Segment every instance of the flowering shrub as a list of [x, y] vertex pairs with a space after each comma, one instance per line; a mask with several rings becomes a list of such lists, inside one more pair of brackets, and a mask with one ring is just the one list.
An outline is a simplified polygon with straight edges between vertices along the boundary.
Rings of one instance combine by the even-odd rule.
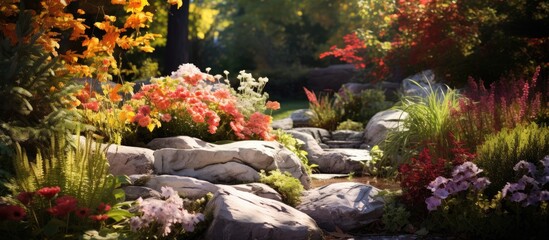
[[[451, 137], [454, 147], [450, 150], [452, 158], [448, 160], [441, 158], [435, 158], [432, 156], [429, 148], [424, 148], [417, 157], [413, 157], [409, 163], [401, 164], [398, 170], [403, 192], [402, 198], [409, 204], [413, 206], [422, 204], [427, 197], [431, 193], [424, 187], [441, 175], [445, 175], [447, 173], [454, 167], [473, 160], [475, 156], [463, 147], [461, 143], [452, 138]], [[460, 177], [458, 181], [462, 181], [462, 175], [470, 176], [470, 174], [463, 172], [464, 170], [459, 169], [468, 167], [464, 166], [455, 170], [452, 174]], [[433, 151], [437, 151], [436, 147]], [[443, 179], [438, 180], [442, 181]]]
[[431, 211], [436, 210], [441, 204], [443, 199], [460, 192], [466, 191], [472, 187], [476, 191], [483, 191], [490, 182], [487, 178], [476, 176], [483, 171], [471, 162], [466, 162], [454, 168], [452, 172], [452, 178], [448, 179], [439, 175], [435, 180], [431, 181], [427, 187], [432, 193], [433, 195], [425, 200], [428, 210]]
[[311, 91], [304, 87], [305, 92], [309, 103], [309, 107], [313, 112], [314, 114], [311, 119], [311, 124], [317, 127], [326, 129], [331, 131], [336, 129], [339, 121], [340, 115], [336, 109], [333, 104], [333, 100], [331, 100], [329, 95], [321, 96], [319, 100], [315, 93]]
[[544, 169], [540, 172], [533, 163], [524, 161], [519, 162], [512, 168], [516, 173], [525, 172], [525, 174], [515, 183], [507, 183], [502, 190], [502, 197], [510, 201], [519, 203], [523, 206], [537, 205], [541, 202], [549, 202], [549, 178], [549, 155], [539, 162], [541, 162]]
[[179, 196], [177, 192], [170, 187], [162, 187], [161, 192], [162, 200], [153, 199], [149, 199], [146, 201], [140, 198], [137, 200], [138, 208], [138, 216], [135, 216], [130, 219], [130, 227], [132, 231], [138, 233], [140, 238], [148, 239], [147, 237], [159, 234], [163, 237], [167, 237], [169, 235], [176, 235], [187, 232], [193, 232], [196, 224], [204, 220], [204, 216], [200, 213], [194, 214], [189, 212], [183, 208], [183, 201]]
[[[252, 78], [250, 74], [243, 72], [238, 77], [243, 85], [236, 91], [229, 86], [227, 80], [224, 84], [219, 82], [220, 76], [215, 77], [207, 73], [203, 73], [195, 66], [191, 64], [183, 64], [171, 76], [152, 79], [150, 84], [143, 85], [128, 101], [122, 101], [123, 97], [132, 93], [132, 84], [105, 86], [102, 94], [91, 92], [88, 86], [77, 96], [82, 103], [80, 107], [89, 123], [99, 129], [100, 134], [112, 137], [123, 134], [130, 143], [133, 136], [144, 142], [155, 137], [162, 137], [178, 135], [187, 135], [197, 137], [207, 141], [212, 141], [236, 139], [254, 139], [273, 140], [270, 127], [271, 117], [262, 113], [267, 109], [277, 109], [281, 105], [277, 102], [266, 102], [266, 94], [259, 94], [267, 80], [261, 77], [259, 82]], [[131, 130], [136, 130], [138, 135], [132, 135]]]
[[456, 121], [456, 135], [466, 143], [468, 147], [473, 148], [482, 143], [487, 135], [498, 132], [504, 128], [512, 129], [517, 126], [534, 120], [545, 107], [541, 105], [544, 97], [541, 91], [536, 91], [537, 82], [540, 70], [538, 66], [531, 80], [519, 79], [500, 79], [500, 81], [490, 84], [490, 88], [486, 89], [482, 80], [477, 82], [473, 78], [469, 78], [469, 89], [463, 94], [467, 97], [459, 99], [459, 107], [451, 114]]
[[33, 238], [59, 238], [71, 236], [77, 236], [89, 228], [98, 228], [109, 218], [110, 204], [102, 203], [94, 210], [80, 204], [78, 199], [70, 195], [63, 195], [59, 186], [45, 187], [33, 192], [22, 192], [18, 193], [15, 199], [6, 198], [5, 200], [11, 204], [0, 206], [0, 221], [10, 221], [16, 225], [24, 225], [23, 229], [29, 226], [32, 231], [28, 232], [14, 232], [18, 227], [10, 229], [14, 225], [1, 225], [8, 228], [1, 230], [15, 234], [25, 234], [29, 238], [31, 233]]

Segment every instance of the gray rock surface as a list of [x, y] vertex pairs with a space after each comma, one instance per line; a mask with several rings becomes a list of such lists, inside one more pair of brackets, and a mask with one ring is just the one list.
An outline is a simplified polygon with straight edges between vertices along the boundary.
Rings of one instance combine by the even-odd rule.
[[311, 122], [310, 124], [311, 119], [314, 115], [313, 111], [312, 111], [308, 109], [298, 109], [291, 113], [290, 118], [292, 121], [293, 127], [307, 127], [311, 126]]
[[298, 128], [293, 128], [292, 131], [295, 131], [305, 133], [311, 135], [318, 143], [322, 143], [324, 141], [330, 140], [332, 139], [332, 135], [331, 134], [328, 130], [320, 128], [310, 127], [302, 127]]
[[215, 145], [204, 141], [200, 139], [192, 137], [186, 136], [175, 136], [177, 137], [156, 138], [150, 141], [147, 145], [148, 148], [155, 150], [165, 148], [185, 149], [206, 148], [214, 147]]
[[290, 239], [295, 240], [322, 239], [322, 232], [311, 218], [305, 214], [276, 200], [259, 197], [253, 194], [227, 188], [218, 191], [207, 205], [205, 211], [206, 215], [212, 214], [213, 220], [208, 229], [205, 235], [205, 239], [240, 240], [244, 240], [248, 239], [252, 240], [283, 240]]
[[153, 155], [154, 151], [146, 148], [133, 147], [120, 145], [116, 145], [112, 144], [106, 148], [106, 154], [109, 164], [109, 170], [112, 174], [117, 175], [147, 174], [153, 173], [154, 167], [154, 157]]
[[159, 192], [161, 191], [161, 187], [165, 186], [172, 187], [176, 191], [183, 197], [193, 199], [198, 199], [203, 197], [210, 192], [214, 193], [220, 188], [215, 185], [211, 183], [197, 179], [189, 177], [178, 176], [170, 175], [154, 175], [144, 176], [146, 175], [136, 176], [135, 175], [130, 178], [132, 178], [132, 182], [136, 183], [138, 181], [146, 187], [153, 189]]
[[342, 85], [351, 81], [353, 77], [357, 74], [358, 70], [351, 64], [339, 64], [335, 65], [332, 65], [326, 68], [320, 68], [314, 69], [310, 71], [307, 77], [307, 87], [311, 90], [316, 92], [328, 90], [337, 91]]
[[124, 190], [125, 194], [125, 200], [128, 201], [132, 201], [137, 199], [141, 197], [142, 198], [144, 198], [142, 199], [154, 197], [152, 198], [160, 198], [161, 196], [160, 192], [157, 191], [151, 188], [142, 186], [125, 186], [121, 188]]
[[286, 132], [305, 143], [302, 147], [308, 154], [307, 156], [310, 164], [317, 164], [321, 173], [333, 173], [344, 174], [352, 172], [358, 173], [363, 170], [363, 166], [362, 162], [370, 160], [369, 151], [364, 149], [325, 149], [321, 148], [317, 141], [309, 134], [293, 130], [291, 130]]
[[288, 172], [300, 181], [307, 190], [310, 184], [310, 179], [303, 165], [298, 157], [278, 142], [260, 141], [240, 141], [222, 145], [216, 145], [210, 148], [184, 149], [161, 149], [154, 152], [155, 160], [155, 169], [157, 173], [192, 177], [216, 183], [258, 182], [259, 178], [259, 170], [269, 171], [279, 169], [283, 172]]
[[401, 126], [403, 121], [408, 117], [407, 113], [400, 110], [394, 110], [391, 109], [376, 113], [369, 121], [365, 129], [364, 135], [366, 144], [372, 146], [379, 144], [387, 138], [387, 135], [390, 130], [395, 129]]
[[444, 93], [449, 89], [446, 85], [439, 83], [435, 82], [435, 73], [431, 70], [426, 70], [406, 78], [402, 82], [401, 89], [405, 96], [410, 96], [425, 97], [433, 91], [435, 91], [440, 94]]
[[381, 198], [376, 197], [379, 190], [371, 186], [363, 184], [350, 182], [344, 182], [342, 183], [336, 183], [306, 191], [302, 198], [302, 202], [296, 208], [312, 217], [322, 229], [332, 232], [336, 230], [336, 227], [344, 231], [354, 231], [382, 218], [384, 203]]
[[289, 117], [287, 118], [280, 119], [278, 120], [274, 120], [271, 125], [272, 128], [275, 129], [289, 130], [289, 129], [293, 128], [293, 120]]
[[260, 197], [266, 198], [282, 202], [282, 198], [280, 194], [275, 190], [269, 186], [265, 184], [261, 183], [247, 183], [249, 184], [227, 185], [222, 185], [218, 184], [217, 186], [222, 188], [225, 187], [231, 187], [237, 190], [245, 192], [251, 193]]

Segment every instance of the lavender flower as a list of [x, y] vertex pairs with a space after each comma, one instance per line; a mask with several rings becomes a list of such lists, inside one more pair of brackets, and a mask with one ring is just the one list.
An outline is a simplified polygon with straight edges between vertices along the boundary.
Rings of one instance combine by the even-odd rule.
[[425, 202], [426, 202], [427, 206], [427, 208], [429, 211], [433, 211], [437, 209], [441, 204], [441, 199], [434, 196], [427, 198]]
[[526, 169], [530, 175], [535, 175], [537, 171], [535, 165], [529, 162], [522, 160], [521, 159], [513, 168], [513, 170], [518, 172], [519, 171], [522, 169]]
[[474, 188], [478, 191], [479, 191], [486, 188], [491, 182], [486, 177], [482, 177], [477, 179], [473, 182], [473, 184]]

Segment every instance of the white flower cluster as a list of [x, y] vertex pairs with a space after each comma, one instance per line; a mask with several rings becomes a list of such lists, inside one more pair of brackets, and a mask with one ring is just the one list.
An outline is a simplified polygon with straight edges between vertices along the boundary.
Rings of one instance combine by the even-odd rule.
[[248, 73], [242, 70], [237, 77], [239, 81], [239, 86], [234, 94], [238, 97], [238, 106], [240, 111], [246, 116], [248, 116], [255, 112], [263, 112], [265, 109], [265, 104], [268, 98], [268, 94], [265, 92], [263, 92], [265, 86], [269, 80], [265, 77], [260, 77], [256, 80], [251, 73]]
[[186, 63], [179, 66], [177, 71], [172, 72], [171, 76], [169, 77], [174, 78], [183, 78], [187, 76], [190, 76], [198, 74], [203, 74], [200, 69], [193, 64]]
[[177, 192], [170, 187], [162, 187], [161, 189], [163, 200], [151, 199], [144, 201], [141, 197], [136, 201], [139, 205], [139, 212], [143, 215], [139, 216], [135, 216], [130, 219], [130, 226], [132, 231], [137, 231], [152, 226], [158, 226], [158, 230], [163, 236], [167, 236], [171, 231], [173, 227], [181, 226], [186, 232], [190, 232], [194, 231], [194, 226], [199, 222], [204, 220], [204, 216], [200, 213], [194, 214], [188, 212], [187, 210], [183, 209], [183, 201], [179, 196]]

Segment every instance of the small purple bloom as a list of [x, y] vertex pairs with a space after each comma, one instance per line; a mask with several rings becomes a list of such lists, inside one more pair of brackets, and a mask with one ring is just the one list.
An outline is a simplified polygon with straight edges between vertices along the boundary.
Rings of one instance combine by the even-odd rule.
[[542, 164], [546, 169], [549, 168], [549, 155], [547, 156], [545, 156], [543, 160], [540, 160], [540, 161]]
[[[534, 178], [523, 175], [521, 179], [519, 179], [518, 183], [523, 185], [526, 186], [529, 184], [533, 186], [535, 190], [536, 189], [539, 189], [538, 184], [539, 184]], [[521, 190], [523, 190], [522, 188]]]
[[433, 211], [437, 209], [441, 204], [441, 199], [433, 196], [430, 197], [425, 200], [425, 201], [427, 205], [427, 208], [429, 211]]
[[427, 188], [433, 192], [440, 188], [442, 186], [443, 189], [444, 187], [444, 186], [448, 181], [449, 180], [441, 176], [439, 176], [429, 184]]
[[527, 195], [521, 192], [515, 192], [510, 198], [511, 201], [516, 202], [520, 202], [526, 199], [527, 197]]
[[540, 192], [540, 200], [543, 201], [549, 201], [549, 191], [544, 190]]
[[436, 189], [438, 190], [434, 191], [433, 196], [434, 196], [441, 199], [445, 199], [449, 196], [449, 192], [445, 189]]
[[535, 175], [537, 171], [535, 165], [529, 162], [522, 160], [518, 162], [513, 168], [514, 171], [518, 171], [522, 169], [526, 169], [531, 176]]
[[459, 192], [467, 190], [470, 185], [470, 183], [465, 181], [462, 181], [457, 183], [455, 188], [455, 192]]
[[482, 190], [486, 188], [491, 182], [486, 177], [482, 177], [477, 179], [476, 179], [473, 184], [475, 189], [478, 190]]

